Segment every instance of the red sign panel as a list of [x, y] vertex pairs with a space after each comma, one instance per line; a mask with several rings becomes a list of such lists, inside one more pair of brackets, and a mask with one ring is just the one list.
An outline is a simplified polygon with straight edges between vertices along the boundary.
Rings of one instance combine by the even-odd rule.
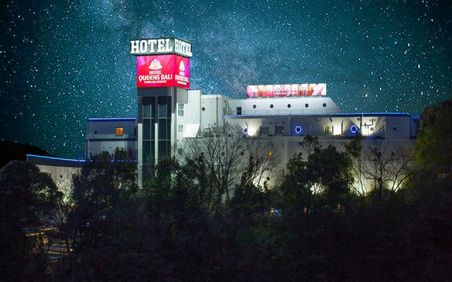
[[156, 55], [152, 56], [138, 56], [136, 65], [137, 69], [136, 76], [137, 74], [137, 88], [168, 87], [178, 87], [186, 89], [190, 88], [190, 60], [187, 58], [175, 55]]
[[247, 88], [247, 98], [257, 98], [262, 97], [266, 98], [275, 97], [280, 97], [303, 96], [326, 96], [326, 83], [322, 83], [318, 84], [287, 84], [265, 85], [249, 85]]

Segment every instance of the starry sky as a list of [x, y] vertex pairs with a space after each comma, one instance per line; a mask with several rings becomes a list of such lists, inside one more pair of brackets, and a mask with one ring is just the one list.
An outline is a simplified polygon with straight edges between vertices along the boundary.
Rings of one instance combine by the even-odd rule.
[[55, 155], [76, 158], [82, 155], [86, 120], [90, 117], [131, 117], [136, 115], [135, 58], [128, 53], [130, 39], [174, 36], [189, 40], [193, 43], [193, 57], [191, 61], [191, 88], [212, 94], [224, 94], [236, 98], [245, 97], [247, 84], [298, 83], [327, 83], [328, 93], [344, 111], [394, 111], [419, 113], [427, 106], [452, 97], [452, 5], [451, 1], [417, 0], [380, 1], [368, 0], [346, 1], [342, 0], [290, 1], [277, 0], [179, 1], [155, 1], [95, 0], [65, 1], [1, 0], [0, 5], [0, 139], [36, 145]]

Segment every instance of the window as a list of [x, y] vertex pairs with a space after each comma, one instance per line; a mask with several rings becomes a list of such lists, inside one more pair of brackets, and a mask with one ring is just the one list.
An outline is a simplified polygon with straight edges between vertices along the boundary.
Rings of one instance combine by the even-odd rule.
[[115, 128], [115, 135], [118, 136], [123, 136], [124, 133], [124, 129], [122, 128], [117, 127], [119, 128]]
[[287, 107], [290, 108], [291, 108], [291, 104], [288, 104]]
[[273, 108], [274, 107], [273, 104], [270, 104], [270, 108]]
[[326, 107], [326, 103], [323, 103], [323, 107]]
[[184, 127], [182, 126], [184, 125], [178, 125], [178, 131], [181, 132], [182, 132]]
[[397, 131], [397, 127], [395, 125], [393, 128], [393, 131]]
[[168, 119], [160, 122], [158, 126], [158, 136], [160, 140], [167, 139], [171, 139], [170, 130], [170, 120]]
[[158, 107], [159, 118], [166, 118], [168, 117], [167, 112], [168, 105], [166, 104], [160, 104], [159, 102]]
[[150, 105], [143, 105], [143, 118], [151, 118], [151, 109]]
[[253, 109], [256, 109], [256, 105], [253, 105]]
[[205, 107], [202, 107], [202, 111], [205, 111]]
[[296, 127], [295, 125], [294, 131], [295, 135], [303, 135], [304, 129], [303, 131], [303, 126], [301, 125], [297, 125]]
[[242, 115], [242, 108], [241, 107], [237, 107], [236, 110], [237, 115]]
[[308, 108], [309, 106], [310, 105], [306, 103], [305, 106], [305, 108]]
[[333, 134], [333, 126], [325, 126], [324, 129], [324, 133], [327, 134]]
[[184, 115], [184, 104], [178, 104], [178, 116], [183, 117]]
[[167, 159], [171, 158], [171, 146], [170, 141], [159, 141], [158, 144], [158, 155], [159, 159], [164, 160], [162, 159]]
[[151, 136], [155, 135], [154, 134], [154, 124], [153, 122], [152, 124], [150, 119], [143, 119], [143, 140], [151, 140]]

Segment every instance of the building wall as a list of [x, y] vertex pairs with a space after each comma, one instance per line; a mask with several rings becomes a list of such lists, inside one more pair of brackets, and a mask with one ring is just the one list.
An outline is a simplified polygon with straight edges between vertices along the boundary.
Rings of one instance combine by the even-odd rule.
[[257, 116], [229, 116], [226, 118], [227, 122], [242, 129], [243, 133], [251, 137], [261, 136], [261, 137], [284, 136], [304, 136], [308, 135], [324, 137], [339, 138], [349, 138], [355, 136], [357, 132], [353, 132], [352, 126], [361, 131], [363, 137], [369, 137], [389, 139], [408, 139], [412, 138], [411, 131], [411, 118], [409, 115], [389, 116], [381, 116], [375, 115], [367, 116], [363, 116], [357, 113], [356, 115], [339, 116], [311, 115], [303, 115]]
[[224, 123], [224, 115], [226, 104], [227, 99], [230, 101], [227, 97], [220, 95], [201, 95], [201, 123], [200, 127], [202, 131], [207, 128], [218, 126], [221, 127]]
[[[105, 151], [113, 154], [118, 147], [128, 152], [128, 157], [135, 160], [137, 156], [136, 141], [135, 118], [126, 118], [124, 119], [89, 119], [87, 124], [86, 143], [86, 158], [90, 158], [94, 155], [99, 154]], [[117, 135], [116, 129], [120, 128], [122, 129], [122, 134]]]
[[241, 109], [241, 115], [290, 115], [319, 114], [338, 113], [341, 111], [330, 97], [287, 97], [281, 98], [266, 98], [232, 99], [229, 100], [229, 104], [233, 114], [238, 115], [237, 108]]
[[176, 139], [179, 141], [184, 138], [191, 137], [195, 137], [199, 131], [201, 120], [201, 92], [198, 90], [191, 90], [184, 96], [177, 96], [176, 115], [176, 120], [177, 128]]
[[63, 192], [66, 198], [71, 193], [73, 186], [73, 176], [80, 174], [81, 170], [81, 166], [73, 166], [75, 167], [56, 165], [48, 165], [36, 164], [40, 171], [46, 173], [50, 174], [53, 181], [57, 187], [59, 191]]

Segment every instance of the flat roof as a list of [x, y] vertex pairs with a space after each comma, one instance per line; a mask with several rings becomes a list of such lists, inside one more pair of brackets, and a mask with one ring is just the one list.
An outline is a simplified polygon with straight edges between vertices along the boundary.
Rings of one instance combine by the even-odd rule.
[[255, 114], [249, 115], [251, 114], [243, 115], [225, 115], [225, 117], [239, 118], [242, 117], [261, 117], [284, 116], [289, 116], [293, 117], [300, 116], [304, 116], [327, 117], [358, 117], [365, 116], [363, 117], [376, 116], [401, 116], [410, 117], [415, 116], [409, 113], [395, 112], [365, 112], [367, 113], [361, 112], [363, 113], [335, 113], [323, 114], [325, 113], [317, 114], [313, 113], [299, 114], [300, 113], [293, 114], [271, 115], [263, 115]]

